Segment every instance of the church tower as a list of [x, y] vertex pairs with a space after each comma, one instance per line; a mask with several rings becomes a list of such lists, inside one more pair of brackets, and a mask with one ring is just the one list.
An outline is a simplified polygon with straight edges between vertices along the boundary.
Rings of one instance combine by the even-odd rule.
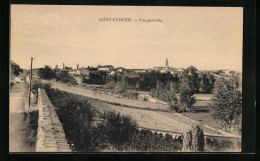
[[165, 72], [168, 72], [169, 70], [169, 66], [168, 59], [166, 57], [165, 66]]
[[166, 57], [165, 67], [168, 68], [169, 67], [168, 60]]

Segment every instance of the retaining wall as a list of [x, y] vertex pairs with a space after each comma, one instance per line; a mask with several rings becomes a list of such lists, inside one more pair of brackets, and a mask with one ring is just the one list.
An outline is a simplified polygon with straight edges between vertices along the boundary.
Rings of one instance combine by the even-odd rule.
[[37, 136], [36, 147], [36, 152], [71, 152], [71, 150], [68, 143], [67, 142], [63, 128], [63, 127], [58, 117], [54, 107], [53, 106], [48, 97], [44, 89], [39, 88], [38, 91], [38, 111], [39, 109], [38, 126]]

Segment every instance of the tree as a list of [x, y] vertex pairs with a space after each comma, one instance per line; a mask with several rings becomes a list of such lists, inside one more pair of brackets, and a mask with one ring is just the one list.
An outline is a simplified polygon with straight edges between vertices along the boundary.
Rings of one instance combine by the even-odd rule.
[[48, 79], [46, 80], [52, 79], [56, 77], [56, 74], [54, 70], [49, 66], [44, 65], [46, 66], [43, 68], [39, 68], [38, 70], [38, 74], [41, 79]]
[[116, 86], [115, 84], [115, 90], [114, 88], [115, 93], [118, 93], [120, 97], [120, 95], [127, 92], [127, 83], [125, 82], [117, 82]]
[[183, 112], [187, 110], [189, 110], [189, 109], [196, 101], [195, 97], [192, 95], [194, 95], [194, 91], [190, 86], [189, 82], [185, 80], [181, 82], [179, 92], [180, 92], [179, 94], [180, 104], [181, 108], [182, 106]]
[[182, 151], [185, 152], [203, 152], [205, 149], [204, 133], [202, 129], [197, 125], [196, 127], [192, 127], [192, 129], [185, 133], [183, 141], [183, 146]]
[[182, 75], [182, 80], [184, 80], [188, 81], [191, 89], [195, 92], [199, 91], [199, 87], [198, 74], [198, 70], [193, 66], [188, 67], [186, 70], [185, 69]]
[[214, 84], [215, 80], [213, 75], [209, 73], [201, 73], [199, 76], [199, 88], [200, 92], [205, 93], [212, 93], [212, 92], [214, 88]]
[[17, 76], [21, 73], [19, 72], [22, 72], [22, 69], [19, 68], [21, 67], [17, 64], [13, 62], [11, 64], [11, 70], [12, 74], [15, 74], [13, 75]]
[[219, 120], [224, 126], [226, 130], [226, 126], [240, 125], [241, 124], [242, 104], [242, 94], [240, 90], [239, 92], [239, 84], [237, 79], [230, 79], [220, 78], [215, 82], [214, 95], [211, 100], [210, 106], [212, 110], [212, 114], [215, 119]]

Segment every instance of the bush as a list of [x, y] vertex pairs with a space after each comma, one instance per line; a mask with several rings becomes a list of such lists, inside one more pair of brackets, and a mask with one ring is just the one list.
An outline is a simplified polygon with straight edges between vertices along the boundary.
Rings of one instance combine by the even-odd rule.
[[32, 80], [31, 85], [31, 90], [34, 95], [36, 99], [31, 99], [35, 101], [34, 103], [37, 103], [38, 99], [38, 88], [44, 89], [46, 90], [50, 90], [51, 88], [51, 84], [49, 83], [45, 83], [39, 80]]
[[64, 83], [67, 83], [71, 85], [78, 85], [78, 84], [75, 78], [71, 76], [70, 77], [67, 73], [63, 72], [64, 73], [61, 73], [57, 75], [57, 79], [55, 80], [60, 81]]
[[114, 89], [116, 85], [116, 82], [115, 81], [111, 81], [109, 82], [103, 86], [103, 88], [108, 89]]
[[32, 83], [31, 89], [34, 90], [38, 90], [38, 88], [46, 89], [47, 90], [51, 89], [51, 83], [45, 83], [39, 80], [33, 80]]
[[38, 74], [41, 79], [47, 79], [47, 80], [51, 79], [56, 78], [56, 74], [54, 70], [50, 67], [45, 65], [45, 67], [43, 68], [39, 68], [38, 70]]
[[241, 141], [239, 140], [225, 139], [207, 138], [205, 140], [205, 151], [208, 152], [232, 152], [236, 151], [237, 152], [241, 152]]
[[13, 62], [11, 62], [11, 73], [15, 75], [16, 76], [18, 76], [20, 73], [21, 72], [23, 71], [18, 64], [17, 64]]
[[11, 88], [14, 84], [14, 82], [11, 82], [10, 84]]
[[172, 111], [178, 112], [178, 113], [183, 111], [183, 107], [182, 109], [177, 102], [173, 101], [169, 103], [169, 109]]
[[99, 124], [98, 128], [102, 129], [102, 133], [103, 133], [102, 137], [104, 138], [107, 138], [107, 141], [112, 145], [118, 149], [121, 149], [120, 146], [125, 143], [128, 142], [132, 135], [137, 129], [137, 125], [135, 121], [131, 118], [128, 116], [122, 116], [118, 113], [112, 112], [106, 112], [100, 117], [104, 120], [103, 124]]
[[114, 93], [120, 94], [119, 95], [119, 96], [122, 95], [122, 94], [127, 92], [127, 83], [125, 82], [119, 82], [115, 85], [114, 89]]

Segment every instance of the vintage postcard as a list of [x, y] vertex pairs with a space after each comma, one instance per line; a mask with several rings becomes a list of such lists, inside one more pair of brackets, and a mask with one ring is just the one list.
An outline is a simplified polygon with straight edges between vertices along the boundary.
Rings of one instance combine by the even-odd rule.
[[242, 59], [243, 37], [243, 7], [188, 7], [130, 6], [98, 6], [76, 5], [11, 5], [10, 78], [10, 97], [9, 152], [155, 152], [241, 152], [242, 118]]

